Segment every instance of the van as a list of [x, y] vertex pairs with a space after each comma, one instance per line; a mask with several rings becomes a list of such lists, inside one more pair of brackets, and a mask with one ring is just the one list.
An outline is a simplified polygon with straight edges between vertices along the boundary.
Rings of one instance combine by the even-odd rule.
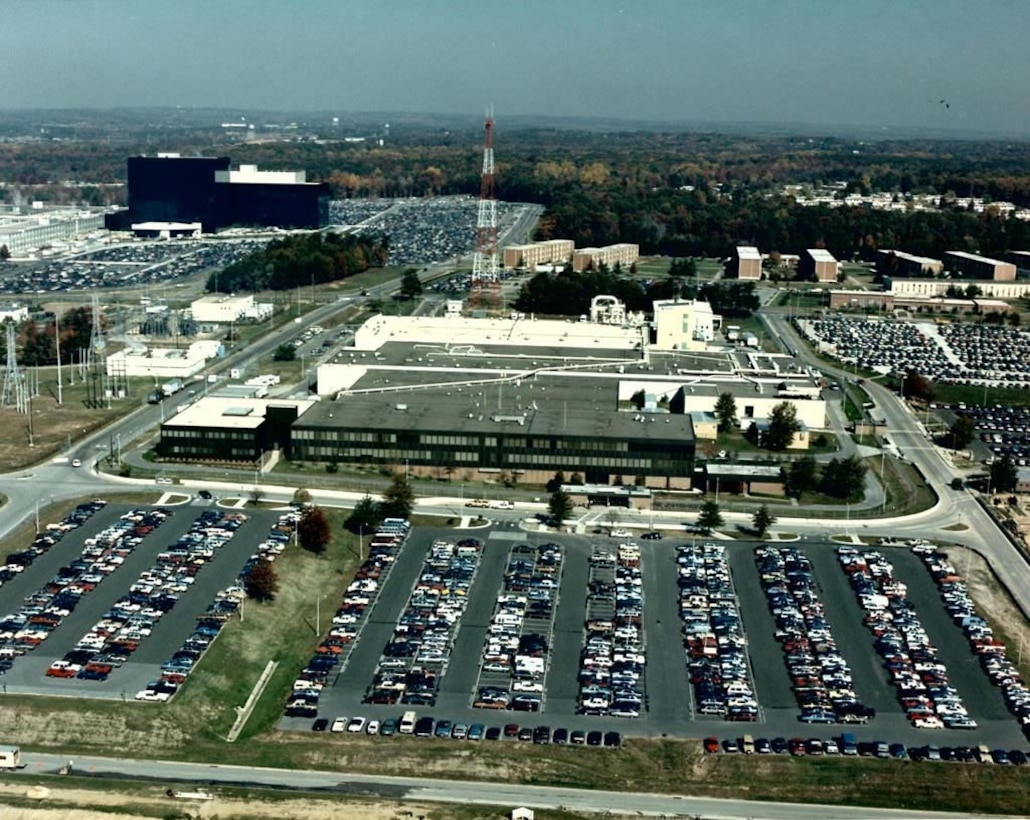
[[415, 726], [417, 721], [417, 716], [415, 711], [405, 711], [398, 726], [398, 732], [401, 734], [413, 734], [415, 730]]
[[742, 739], [741, 748], [743, 753], [747, 755], [753, 754], [755, 751], [755, 745], [753, 736], [749, 734], [745, 734]]
[[858, 752], [858, 746], [857, 741], [853, 733], [846, 732], [841, 735], [840, 751], [843, 755], [850, 756], [857, 756]]

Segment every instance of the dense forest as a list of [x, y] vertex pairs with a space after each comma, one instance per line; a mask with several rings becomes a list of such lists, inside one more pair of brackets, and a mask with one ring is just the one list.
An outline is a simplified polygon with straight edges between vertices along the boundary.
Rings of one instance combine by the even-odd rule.
[[209, 276], [206, 287], [209, 292], [231, 293], [240, 291], [285, 290], [337, 281], [369, 269], [385, 265], [388, 255], [388, 238], [377, 240], [349, 235], [315, 233], [289, 236], [270, 242], [267, 247]]
[[[938, 257], [946, 250], [960, 248], [994, 255], [1012, 249], [1030, 249], [1030, 225], [990, 211], [977, 215], [954, 205], [954, 198], [974, 196], [1030, 207], [1030, 143], [1017, 141], [878, 140], [769, 134], [745, 135], [676, 131], [588, 130], [530, 127], [506, 130], [502, 120], [494, 130], [498, 196], [504, 200], [537, 202], [547, 207], [538, 236], [572, 238], [579, 247], [633, 241], [647, 254], [678, 256], [726, 256], [737, 243], [757, 244], [762, 250], [795, 253], [806, 247], [825, 246], [839, 258], [871, 258], [877, 248], [893, 248]], [[394, 128], [381, 145], [377, 136], [358, 143], [315, 130], [300, 139], [233, 140], [223, 130], [192, 121], [172, 128], [178, 114], [159, 112], [133, 129], [125, 116], [116, 121], [118, 139], [100, 139], [94, 126], [65, 127], [60, 140], [0, 138], [0, 201], [33, 198], [97, 204], [123, 202], [127, 155], [164, 150], [230, 156], [234, 163], [256, 163], [268, 169], [305, 169], [310, 180], [328, 181], [336, 198], [475, 194], [479, 191], [483, 132], [464, 123], [454, 130], [414, 123]], [[830, 182], [842, 183], [840, 193], [880, 191], [895, 193], [901, 202], [909, 194], [936, 194], [945, 198], [945, 207], [935, 212], [880, 211], [863, 208], [801, 207], [782, 186], [816, 187]]]

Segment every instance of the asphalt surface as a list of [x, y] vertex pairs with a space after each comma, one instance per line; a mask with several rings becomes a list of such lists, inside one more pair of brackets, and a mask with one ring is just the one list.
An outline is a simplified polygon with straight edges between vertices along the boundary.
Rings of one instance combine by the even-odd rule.
[[[277, 512], [247, 510], [248, 520], [199, 572], [188, 590], [181, 594], [176, 606], [157, 621], [151, 635], [143, 639], [129, 661], [113, 671], [106, 681], [49, 678], [44, 675], [50, 664], [72, 649], [142, 574], [154, 565], [155, 556], [169, 547], [212, 502], [205, 501], [166, 508], [173, 514], [143, 540], [119, 567], [84, 597], [76, 608], [35, 650], [15, 660], [13, 667], [0, 679], [5, 693], [102, 698], [131, 698], [149, 682], [160, 676], [160, 665], [170, 658], [196, 626], [196, 619], [214, 599], [217, 592], [233, 584], [258, 542], [263, 541], [278, 516]], [[104, 529], [132, 506], [109, 504], [85, 524], [70, 533], [11, 582], [0, 587], [0, 610], [5, 614], [16, 610], [26, 595], [44, 585], [60, 567], [80, 556], [84, 539]]]
[[[156, 760], [136, 760], [89, 756], [76, 758], [68, 783], [73, 786], [78, 776], [132, 778], [175, 785], [265, 787], [319, 792], [338, 795], [378, 796], [392, 800], [473, 804], [512, 807], [667, 817], [746, 818], [753, 820], [905, 820], [909, 818], [955, 818], [971, 816], [965, 814], [812, 804], [758, 802], [677, 795], [517, 785], [469, 781], [217, 765]], [[50, 754], [24, 753], [22, 775], [56, 774], [69, 762], [66, 758]], [[182, 810], [183, 804], [169, 801], [169, 809]], [[586, 753], [600, 755], [603, 762], [604, 750], [590, 750]]]
[[[976, 731], [916, 729], [908, 723], [874, 647], [874, 635], [862, 624], [863, 613], [836, 558], [836, 544], [828, 542], [795, 542], [810, 558], [817, 587], [838, 646], [853, 671], [856, 690], [863, 702], [877, 709], [877, 718], [865, 726], [808, 725], [798, 722], [799, 711], [755, 563], [755, 542], [726, 542], [731, 572], [744, 625], [760, 714], [758, 723], [729, 723], [718, 717], [695, 715], [681, 638], [674, 548], [682, 540], [639, 541], [644, 585], [644, 633], [648, 656], [645, 670], [646, 710], [638, 719], [576, 715], [580, 650], [583, 642], [589, 555], [597, 548], [616, 550], [619, 539], [517, 532], [507, 525], [467, 533], [484, 540], [484, 551], [434, 707], [416, 707], [415, 712], [464, 723], [546, 725], [552, 728], [616, 730], [628, 736], [739, 737], [744, 731], [758, 736], [833, 737], [850, 730], [859, 740], [884, 740], [912, 745], [965, 745], [985, 742], [994, 747], [1023, 748], [1029, 745], [970, 650], [960, 629], [947, 617], [933, 581], [916, 554], [903, 547], [882, 547], [905, 584], [930, 637], [939, 648], [950, 678], [980, 728]], [[486, 632], [513, 544], [553, 540], [563, 545], [565, 553], [543, 707], [538, 714], [472, 708]], [[377, 663], [421, 569], [428, 547], [436, 537], [456, 538], [454, 531], [416, 528], [402, 550], [374, 606], [348, 663], [320, 700], [320, 717], [396, 718], [408, 707], [361, 703]], [[311, 719], [283, 718], [281, 728], [308, 731]]]

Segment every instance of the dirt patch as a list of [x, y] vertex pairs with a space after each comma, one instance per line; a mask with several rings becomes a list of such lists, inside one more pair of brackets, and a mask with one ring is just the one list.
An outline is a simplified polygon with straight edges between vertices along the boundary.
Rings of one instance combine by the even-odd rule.
[[[965, 579], [969, 592], [977, 607], [990, 622], [1001, 640], [1005, 641], [1009, 650], [1008, 656], [1015, 661], [1020, 643], [1030, 647], [1030, 625], [1007, 591], [981, 556], [973, 550], [955, 546], [942, 549], [960, 575]], [[1025, 679], [1030, 665], [1030, 652], [1027, 652], [1020, 670]]]
[[124, 792], [54, 787], [29, 787], [13, 784], [1, 784], [0, 789], [0, 814], [6, 820], [149, 820], [164, 817], [219, 818], [269, 818], [297, 820], [397, 820], [401, 818], [440, 817], [440, 812], [424, 805], [388, 803], [381, 801], [361, 801], [348, 797], [337, 800], [302, 798], [282, 800], [278, 799], [263, 800], [217, 796], [212, 800], [197, 800], [170, 798], [157, 790], [135, 789], [130, 794]]

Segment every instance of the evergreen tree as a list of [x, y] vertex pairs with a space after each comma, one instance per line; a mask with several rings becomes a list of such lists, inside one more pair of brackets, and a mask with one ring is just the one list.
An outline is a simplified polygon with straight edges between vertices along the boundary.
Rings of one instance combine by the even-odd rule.
[[551, 518], [560, 526], [562, 522], [570, 517], [573, 509], [573, 505], [569, 494], [559, 488], [550, 496], [548, 507], [548, 512]]
[[732, 393], [725, 392], [718, 395], [714, 410], [717, 421], [719, 432], [726, 432], [734, 428], [737, 424], [737, 411], [735, 399]]
[[776, 451], [781, 451], [788, 448], [794, 436], [802, 428], [797, 418], [797, 409], [794, 404], [785, 401], [777, 404], [771, 410], [767, 429], [762, 436], [761, 444], [768, 449]]
[[752, 527], [758, 538], [764, 538], [768, 530], [775, 521], [775, 518], [770, 512], [767, 506], [763, 504], [752, 514]]
[[412, 488], [406, 477], [400, 474], [395, 474], [390, 485], [383, 494], [383, 501], [379, 507], [383, 518], [409, 518], [414, 507], [415, 496]]
[[697, 525], [705, 534], [709, 534], [715, 529], [723, 524], [723, 518], [721, 514], [719, 504], [714, 501], [706, 501], [702, 506], [697, 521]]

